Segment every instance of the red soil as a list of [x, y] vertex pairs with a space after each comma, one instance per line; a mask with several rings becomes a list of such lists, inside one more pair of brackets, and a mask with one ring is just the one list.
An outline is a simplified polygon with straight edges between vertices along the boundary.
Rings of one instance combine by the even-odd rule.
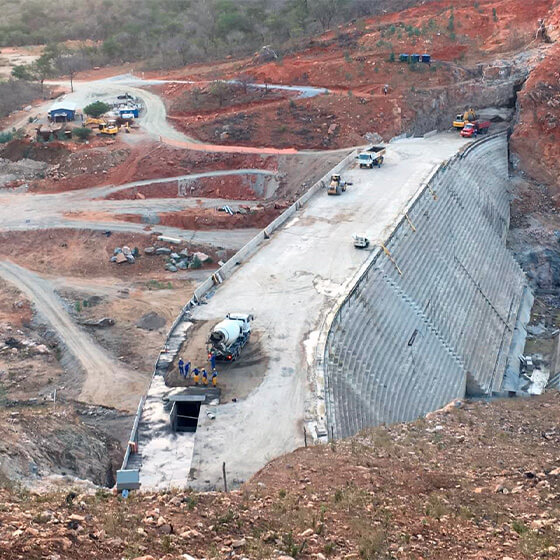
[[[185, 196], [216, 198], [221, 198], [235, 200], [258, 200], [259, 198], [251, 188], [246, 183], [246, 178], [241, 176], [232, 175], [230, 176], [208, 177], [196, 179], [190, 183], [186, 190]], [[106, 199], [115, 200], [119, 200], [141, 198], [174, 198], [183, 197], [183, 195], [179, 196], [177, 181], [172, 182], [135, 187], [115, 192], [107, 196]], [[189, 186], [193, 187], [192, 193]]]
[[[160, 219], [160, 225], [192, 230], [236, 229], [241, 228], [264, 228], [280, 214], [283, 210], [272, 207], [258, 207], [251, 210], [246, 214], [236, 214], [232, 216], [226, 213], [211, 209], [202, 208], [198, 209], [191, 209], [179, 212], [172, 212], [162, 213], [158, 215]], [[120, 214], [114, 218], [125, 221], [130, 221], [136, 223], [142, 223], [141, 216], [134, 214]], [[157, 225], [152, 226], [157, 229]]]

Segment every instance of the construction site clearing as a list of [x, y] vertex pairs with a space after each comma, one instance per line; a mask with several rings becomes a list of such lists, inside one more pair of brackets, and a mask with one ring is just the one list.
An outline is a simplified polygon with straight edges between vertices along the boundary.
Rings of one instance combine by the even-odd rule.
[[[56, 101], [38, 102], [11, 117], [6, 126], [20, 131], [12, 142], [0, 147], [0, 397], [6, 404], [13, 453], [1, 466], [7, 477], [38, 491], [81, 478], [121, 490], [182, 488], [221, 489], [226, 481], [235, 488], [275, 457], [300, 446], [337, 437], [327, 417], [328, 398], [319, 399], [323, 324], [374, 254], [380, 251], [433, 171], [471, 143], [515, 125], [514, 140], [523, 149], [510, 161], [550, 178], [554, 149], [540, 149], [544, 161], [529, 163], [532, 143], [550, 141], [554, 134], [553, 104], [518, 121], [517, 93], [531, 69], [542, 66], [541, 81], [555, 70], [545, 49], [534, 37], [534, 21], [523, 16], [524, 4], [516, 1], [496, 19], [463, 3], [453, 13], [467, 39], [456, 41], [445, 30], [450, 17], [446, 6], [437, 13], [425, 5], [401, 14], [421, 35], [412, 47], [410, 31], [392, 13], [366, 23], [363, 32], [351, 27], [326, 34], [278, 62], [236, 60], [143, 76], [94, 71], [75, 80], [73, 93], [60, 81], [46, 86], [66, 90]], [[234, 361], [217, 360], [213, 387], [210, 332], [230, 314], [252, 314], [251, 335]], [[541, 354], [545, 344], [523, 358], [523, 377], [540, 393], [554, 369]], [[418, 345], [431, 333], [415, 327], [406, 341], [414, 368]], [[99, 100], [111, 105], [111, 113], [82, 120], [83, 108]], [[84, 142], [70, 130], [93, 127], [93, 134]], [[526, 105], [545, 94], [533, 83], [538, 94], [519, 94]], [[429, 64], [411, 55], [401, 62], [399, 53], [427, 53]], [[232, 94], [223, 100], [214, 94], [217, 82]], [[540, 0], [531, 7], [540, 17], [550, 3]], [[179, 372], [178, 359], [191, 364], [188, 376]], [[532, 118], [547, 130], [536, 139]], [[353, 377], [338, 380], [352, 394]], [[55, 442], [63, 441], [69, 454], [61, 457]], [[405, 385], [421, 394], [411, 375]], [[556, 345], [549, 341], [547, 354], [554, 355]], [[539, 259], [538, 281], [546, 275]], [[454, 368], [461, 361], [449, 351]], [[33, 441], [29, 449], [17, 441]], [[425, 309], [438, 307], [434, 298]], [[198, 386], [192, 368], [199, 369]]]

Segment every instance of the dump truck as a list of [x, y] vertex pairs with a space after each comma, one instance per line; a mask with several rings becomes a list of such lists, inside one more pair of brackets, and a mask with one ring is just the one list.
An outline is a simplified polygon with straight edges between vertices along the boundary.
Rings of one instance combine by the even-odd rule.
[[211, 359], [213, 355], [217, 360], [235, 361], [239, 356], [243, 347], [247, 344], [251, 333], [251, 321], [254, 319], [252, 315], [244, 313], [228, 313], [226, 318], [214, 326], [210, 333], [208, 340], [208, 358]]
[[477, 118], [475, 111], [471, 108], [467, 110], [462, 114], [458, 114], [453, 122], [453, 127], [457, 129], [461, 129], [469, 122], [474, 122]]
[[347, 190], [347, 186], [352, 184], [342, 180], [340, 174], [333, 174], [331, 177], [331, 181], [327, 190], [328, 195], [339, 195]]
[[383, 164], [384, 156], [386, 152], [386, 148], [382, 146], [373, 146], [357, 156], [360, 168], [368, 168], [372, 169], [374, 166], [379, 167]]
[[491, 125], [490, 121], [476, 121], [474, 122], [466, 123], [461, 132], [461, 136], [468, 138], [475, 137], [479, 134], [483, 134], [487, 133]]

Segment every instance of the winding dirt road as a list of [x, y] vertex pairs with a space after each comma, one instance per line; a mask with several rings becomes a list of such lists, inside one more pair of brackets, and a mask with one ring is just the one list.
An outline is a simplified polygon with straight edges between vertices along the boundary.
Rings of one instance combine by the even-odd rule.
[[[60, 298], [47, 280], [28, 270], [8, 261], [0, 261], [0, 276], [23, 291], [32, 301], [39, 316], [55, 330], [66, 352], [70, 355], [65, 368], [73, 381], [82, 380], [78, 399], [87, 403], [99, 404], [133, 412], [138, 405], [138, 395], [143, 394], [150, 380], [141, 377], [139, 373], [125, 368], [107, 354], [105, 350], [93, 340], [91, 336], [75, 324]], [[75, 367], [82, 369], [86, 378], [75, 374]]]

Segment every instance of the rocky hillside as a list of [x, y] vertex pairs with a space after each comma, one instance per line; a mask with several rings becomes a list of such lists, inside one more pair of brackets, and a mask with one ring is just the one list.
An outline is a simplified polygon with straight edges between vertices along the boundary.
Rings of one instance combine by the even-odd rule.
[[181, 558], [361, 558], [513, 560], [560, 557], [560, 452], [560, 394], [556, 392], [534, 399], [454, 404], [415, 423], [369, 430], [349, 440], [300, 450], [271, 462], [239, 491], [199, 494], [186, 490], [151, 495], [136, 493], [123, 500], [100, 490], [92, 493], [67, 490], [63, 493], [33, 495], [15, 488], [1, 490], [0, 545], [3, 559], [135, 558], [177, 560]]
[[[554, 43], [542, 54], [541, 61], [531, 73], [518, 97], [519, 107], [519, 117], [512, 140], [512, 149], [516, 158], [515, 162], [522, 171], [533, 180], [550, 185], [555, 199], [560, 193], [560, 43]], [[560, 2], [556, 2], [545, 22], [547, 35], [550, 41], [560, 41]]]

